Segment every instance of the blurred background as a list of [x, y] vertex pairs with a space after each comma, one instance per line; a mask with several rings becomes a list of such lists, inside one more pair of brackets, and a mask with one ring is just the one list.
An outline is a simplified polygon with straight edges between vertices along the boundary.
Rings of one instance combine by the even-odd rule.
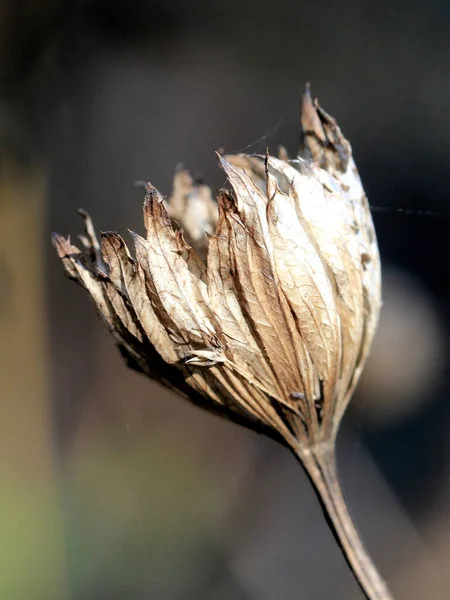
[[[214, 159], [214, 149], [261, 151], [282, 142], [294, 154], [299, 136], [299, 100], [306, 80], [350, 140], [371, 204], [395, 209], [373, 211], [384, 267], [384, 308], [374, 351], [339, 436], [339, 462], [346, 495], [362, 536], [397, 600], [446, 599], [450, 597], [450, 494], [449, 264], [450, 208], [450, 5], [442, 0], [382, 2], [229, 0], [225, 2], [142, 0], [0, 0], [0, 470], [0, 598], [7, 600], [309, 600], [362, 598], [330, 534], [305, 476], [289, 453], [271, 441], [191, 407], [126, 368], [83, 291], [67, 280], [49, 242], [50, 232], [80, 233], [79, 206], [90, 211], [99, 230], [142, 231], [142, 191], [133, 187], [134, 180], [148, 180], [168, 194], [175, 165], [181, 161], [216, 189], [225, 181]], [[395, 207], [434, 212], [406, 214]]]

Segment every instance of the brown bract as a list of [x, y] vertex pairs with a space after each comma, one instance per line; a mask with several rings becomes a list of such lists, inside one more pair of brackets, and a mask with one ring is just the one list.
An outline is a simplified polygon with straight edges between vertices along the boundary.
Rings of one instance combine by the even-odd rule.
[[[194, 183], [186, 170], [177, 171], [172, 196], [166, 205], [157, 190], [148, 183], [144, 205], [145, 238], [133, 233], [134, 257], [118, 233], [103, 233], [98, 244], [89, 216], [84, 215], [87, 230], [81, 251], [57, 234], [53, 242], [69, 276], [85, 287], [118, 344], [129, 365], [197, 403], [256, 429], [268, 432], [299, 452], [334, 438], [346, 406], [362, 370], [377, 325], [380, 306], [380, 262], [374, 229], [367, 200], [349, 146], [335, 121], [306, 95], [302, 107], [304, 155], [290, 162], [283, 148], [277, 158], [267, 155], [219, 157], [231, 188], [219, 192], [217, 205], [211, 198], [209, 187]], [[184, 228], [189, 245], [177, 223]]]
[[180, 165], [177, 169], [174, 176], [172, 194], [165, 204], [169, 216], [174, 223], [182, 227], [186, 242], [194, 247], [202, 259], [206, 259], [208, 245], [207, 236], [214, 233], [217, 222], [218, 213], [217, 204], [212, 198], [211, 189], [200, 181], [195, 181], [187, 170]]

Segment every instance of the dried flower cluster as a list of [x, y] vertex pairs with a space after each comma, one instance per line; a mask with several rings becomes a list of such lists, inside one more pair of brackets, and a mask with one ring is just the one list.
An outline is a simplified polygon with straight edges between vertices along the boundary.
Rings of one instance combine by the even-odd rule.
[[367, 200], [348, 144], [337, 123], [306, 95], [302, 107], [303, 157], [290, 161], [282, 148], [280, 158], [238, 155], [219, 158], [232, 189], [220, 191], [216, 205], [207, 186], [194, 183], [187, 170], [178, 170], [175, 176], [172, 197], [166, 203], [152, 184], [147, 185], [144, 207], [146, 239], [132, 232], [136, 258], [131, 256], [124, 241], [117, 233], [102, 233], [99, 245], [89, 218], [85, 212], [86, 235], [82, 237], [83, 251], [56, 234], [53, 241], [68, 275], [86, 288], [131, 366], [208, 408], [258, 429], [269, 430], [292, 448], [310, 447], [333, 436], [363, 367], [378, 320], [380, 304], [380, 264], [375, 234]]
[[117, 233], [103, 233], [98, 243], [89, 215], [83, 212], [86, 234], [81, 237], [82, 251], [57, 234], [53, 240], [67, 274], [87, 290], [130, 366], [209, 410], [274, 437], [292, 449], [307, 472], [346, 559], [367, 599], [391, 600], [389, 591], [366, 553], [346, 507], [338, 481], [335, 460], [335, 438], [342, 417], [363, 368], [378, 323], [381, 287], [379, 252], [369, 207], [348, 142], [333, 119], [311, 100], [308, 90], [302, 105], [302, 146], [300, 156], [291, 161], [283, 147], [277, 157], [252, 155], [218, 156], [231, 188], [220, 190], [215, 203], [207, 186], [193, 181], [188, 172], [180, 168], [175, 175], [172, 195], [167, 202], [151, 184], [147, 184], [144, 206], [145, 238], [133, 233], [135, 258]]

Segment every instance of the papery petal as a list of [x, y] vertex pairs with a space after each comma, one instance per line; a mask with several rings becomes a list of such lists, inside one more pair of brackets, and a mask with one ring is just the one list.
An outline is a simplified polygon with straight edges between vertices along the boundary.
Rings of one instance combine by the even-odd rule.
[[354, 225], [352, 205], [344, 201], [341, 195], [324, 186], [317, 178], [318, 174], [314, 167], [305, 167], [305, 173], [300, 172], [288, 164], [270, 157], [269, 163], [272, 168], [286, 177], [291, 181], [290, 196], [295, 207], [298, 218], [309, 238], [314, 245], [327, 270], [327, 276], [335, 292], [336, 309], [340, 319], [342, 357], [340, 395], [344, 396], [350, 385], [359, 355], [364, 326], [364, 306], [362, 276], [362, 267], [360, 247]]
[[210, 346], [216, 334], [211, 318], [211, 313], [207, 305], [206, 270], [193, 250], [184, 241], [181, 235], [174, 231], [161, 198], [153, 187], [148, 186], [144, 208], [144, 219], [147, 231], [147, 240], [134, 236], [138, 261], [151, 280], [156, 295], [165, 312], [165, 317], [158, 315], [176, 342], [184, 342], [186, 346], [203, 344], [206, 348]]
[[[315, 244], [309, 237], [298, 217], [294, 201], [281, 192], [274, 177], [268, 174], [267, 184], [269, 200], [268, 209], [269, 232], [273, 245], [273, 253], [276, 273], [281, 287], [294, 316], [300, 339], [304, 344], [303, 356], [299, 357], [305, 373], [312, 368], [319, 380], [323, 382], [324, 402], [330, 404], [337, 389], [341, 354], [340, 331], [334, 290], [321, 256]], [[311, 367], [306, 363], [310, 359]]]
[[207, 235], [213, 234], [217, 221], [218, 212], [217, 204], [212, 197], [210, 188], [202, 183], [194, 181], [188, 171], [182, 168], [178, 168], [174, 177], [172, 194], [165, 204], [170, 218], [182, 226], [188, 244], [195, 248], [202, 259], [206, 257], [208, 244]]
[[145, 276], [142, 267], [131, 258], [125, 243], [119, 235], [113, 232], [102, 233], [101, 244], [104, 259], [109, 267], [109, 276], [112, 282], [122, 293], [127, 295], [141, 326], [147, 337], [158, 353], [167, 363], [178, 363], [180, 358], [173, 342], [162, 323], [157, 316], [147, 291]]
[[284, 402], [295, 409], [299, 409], [299, 402], [293, 394], [297, 393], [301, 395], [310, 391], [297, 360], [297, 350], [292, 336], [296, 330], [294, 320], [284, 296], [280, 294], [279, 285], [274, 269], [272, 243], [269, 235], [267, 219], [267, 198], [245, 171], [233, 166], [222, 158], [222, 163], [234, 190], [237, 205], [226, 212], [227, 223], [230, 231], [230, 251], [233, 267], [233, 278], [242, 308], [261, 352], [269, 364], [278, 387], [282, 392]]
[[[338, 423], [357, 382], [368, 353], [378, 322], [381, 303], [381, 274], [379, 253], [372, 219], [367, 199], [353, 158], [350, 144], [343, 135], [335, 120], [320, 107], [317, 101], [313, 103], [308, 89], [303, 101], [302, 112], [302, 123], [304, 131], [304, 148], [313, 161], [312, 170], [314, 177], [333, 195], [335, 208], [333, 220], [341, 223], [338, 240], [329, 236], [329, 240], [334, 243], [342, 263], [335, 265], [335, 272], [347, 309], [341, 317], [348, 334], [346, 340], [344, 331], [343, 343], [347, 358], [344, 362], [345, 397], [341, 403], [335, 419]], [[337, 272], [345, 273], [345, 277], [337, 278]], [[358, 334], [359, 340], [352, 335], [352, 331]], [[307, 219], [312, 217], [304, 211]], [[354, 303], [349, 299], [354, 294]]]
[[135, 368], [150, 375], [148, 365], [139, 350], [134, 346], [142, 341], [139, 330], [133, 317], [125, 303], [118, 295], [118, 293], [102, 273], [96, 274], [86, 265], [86, 261], [81, 251], [61, 236], [53, 234], [53, 243], [64, 265], [67, 274], [85, 288], [89, 293], [99, 314], [123, 351], [132, 362]]
[[[234, 269], [230, 252], [231, 231], [227, 223], [226, 214], [233, 200], [223, 191], [219, 197], [219, 218], [216, 234], [210, 238], [208, 254], [208, 290], [210, 305], [221, 325], [221, 336], [228, 359], [223, 367], [231, 371], [229, 377], [234, 380], [239, 394], [248, 411], [255, 415], [264, 422], [273, 426], [277, 423], [280, 428], [285, 425], [279, 422], [279, 418], [271, 403], [269, 398], [286, 405], [282, 391], [257, 343], [243, 310], [233, 276]], [[292, 411], [292, 405], [287, 405]]]
[[253, 376], [261, 380], [261, 385], [265, 386], [269, 394], [274, 396], [279, 393], [273, 376], [259, 348], [244, 314], [239, 299], [239, 294], [233, 278], [233, 271], [232, 258], [230, 254], [231, 231], [227, 224], [226, 213], [232, 201], [224, 191], [219, 198], [219, 219], [216, 232], [209, 240], [208, 259], [208, 293], [210, 306], [221, 325], [221, 333], [225, 338], [227, 346], [232, 351], [233, 359], [237, 364], [241, 362], [249, 369]]
[[261, 190], [265, 190], [265, 171], [264, 164], [258, 157], [250, 156], [246, 154], [228, 154], [223, 156], [223, 159], [235, 167], [244, 171]]

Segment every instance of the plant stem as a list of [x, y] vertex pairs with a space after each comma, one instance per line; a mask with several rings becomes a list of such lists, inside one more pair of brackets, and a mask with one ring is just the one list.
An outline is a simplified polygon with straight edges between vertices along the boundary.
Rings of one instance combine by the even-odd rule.
[[365, 548], [348, 510], [337, 475], [337, 471], [334, 444], [322, 444], [312, 449], [310, 453], [299, 452], [295, 453], [305, 469], [316, 492], [328, 523], [343, 554], [354, 576], [365, 596], [369, 600], [394, 600]]

